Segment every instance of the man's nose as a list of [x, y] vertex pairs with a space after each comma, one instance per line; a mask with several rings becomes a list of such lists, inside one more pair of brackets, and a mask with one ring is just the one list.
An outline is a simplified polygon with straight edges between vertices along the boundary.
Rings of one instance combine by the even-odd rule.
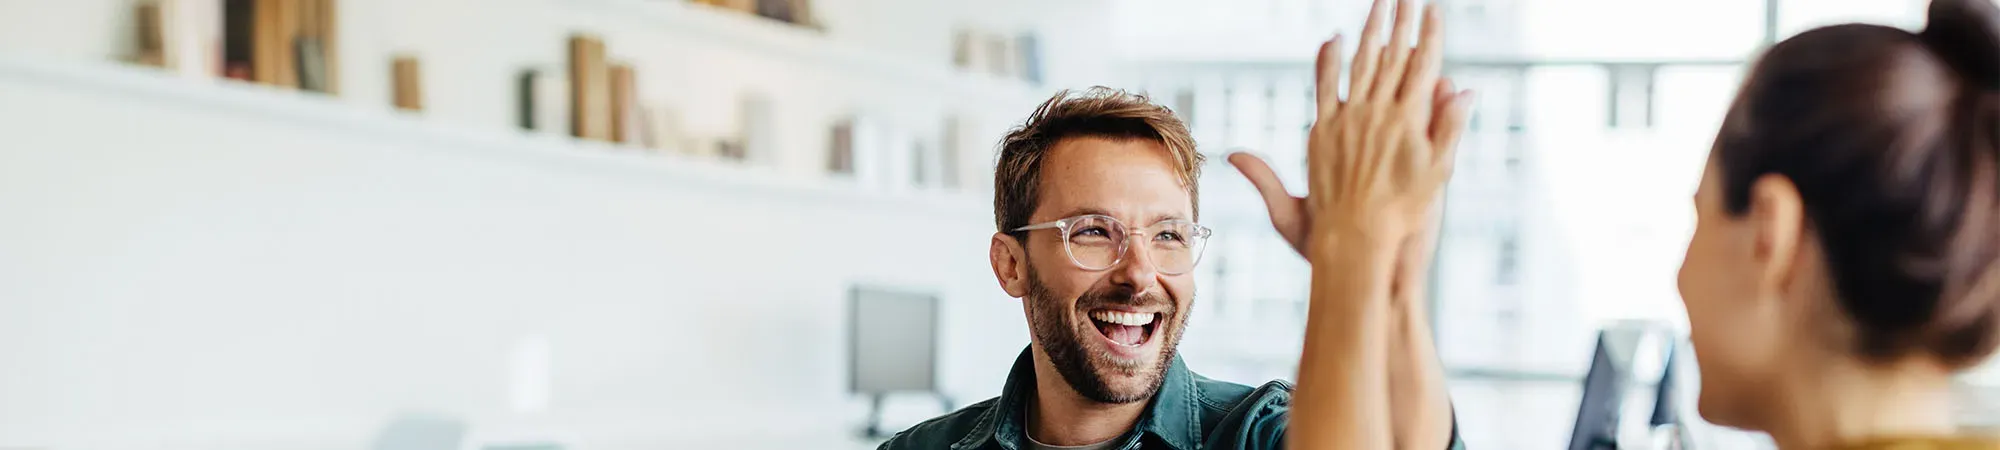
[[1158, 270], [1150, 256], [1150, 250], [1143, 239], [1133, 240], [1133, 236], [1128, 236], [1123, 254], [1118, 264], [1111, 268], [1113, 283], [1130, 287], [1136, 292], [1147, 292], [1157, 284]]

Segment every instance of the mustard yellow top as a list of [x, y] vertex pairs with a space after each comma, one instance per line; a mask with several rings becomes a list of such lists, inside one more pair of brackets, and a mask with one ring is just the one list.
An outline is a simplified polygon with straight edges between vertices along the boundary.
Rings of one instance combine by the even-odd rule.
[[1879, 439], [1859, 444], [1838, 447], [1833, 450], [2000, 450], [2000, 438], [1985, 436], [1963, 436], [1961, 437], [1912, 438]]

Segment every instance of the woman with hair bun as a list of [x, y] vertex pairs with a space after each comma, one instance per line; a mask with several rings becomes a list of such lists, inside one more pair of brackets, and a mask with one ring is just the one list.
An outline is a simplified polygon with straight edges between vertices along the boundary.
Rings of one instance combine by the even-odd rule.
[[[1783, 450], [1940, 449], [2000, 449], [2000, 439], [1962, 435], [1953, 420], [1952, 377], [1988, 359], [2000, 343], [2000, 112], [2000, 10], [1988, 0], [1934, 0], [1921, 32], [1859, 23], [1810, 30], [1775, 45], [1758, 60], [1722, 124], [1694, 202], [1698, 220], [1679, 277], [1702, 383], [1698, 410], [1710, 422], [1769, 433]], [[1393, 322], [1400, 289], [1423, 284], [1403, 277], [1422, 270], [1405, 247], [1424, 240], [1424, 217], [1448, 171], [1452, 140], [1431, 137], [1460, 123], [1435, 121], [1449, 91], [1441, 86], [1437, 97], [1408, 95], [1429, 91], [1432, 73], [1415, 69], [1406, 80], [1401, 58], [1385, 57], [1409, 52], [1402, 13], [1386, 51], [1373, 38], [1383, 9], [1379, 0], [1353, 65], [1349, 96], [1332, 96], [1342, 68], [1323, 45], [1319, 73], [1321, 113], [1308, 140], [1308, 199], [1291, 199], [1276, 182], [1260, 182], [1281, 232], [1304, 236], [1314, 270], [1306, 345], [1291, 417], [1290, 448], [1410, 448], [1400, 427], [1431, 422], [1390, 422], [1399, 410], [1429, 403], [1391, 403], [1383, 392], [1435, 392], [1443, 383], [1435, 377], [1386, 378], [1384, 368], [1398, 355], [1385, 344], [1398, 327], [1422, 327], [1422, 321]], [[1279, 204], [1307, 205], [1311, 213], [1279, 221]], [[1426, 34], [1414, 54], [1435, 57], [1436, 39]]]
[[1917, 33], [1876, 25], [1846, 24], [1811, 30], [1779, 43], [1760, 58], [1724, 121], [1695, 200], [1698, 222], [1679, 277], [1702, 381], [1699, 410], [1710, 422], [1768, 432], [1783, 449], [1872, 448], [2000, 448], [2000, 440], [1957, 436], [1952, 417], [1952, 376], [1986, 360], [2000, 343], [2000, 149], [2000, 11], [1988, 0], [1935, 0], [1925, 29]]

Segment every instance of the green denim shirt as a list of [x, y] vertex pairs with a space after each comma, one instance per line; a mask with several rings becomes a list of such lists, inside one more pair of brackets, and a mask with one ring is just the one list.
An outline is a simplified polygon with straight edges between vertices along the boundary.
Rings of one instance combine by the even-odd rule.
[[[1229, 450], [1283, 450], [1292, 385], [1282, 380], [1273, 380], [1256, 388], [1207, 378], [1190, 371], [1178, 355], [1171, 362], [1161, 386], [1132, 432], [1118, 438], [1118, 449]], [[890, 438], [878, 450], [931, 449], [970, 450], [1000, 449], [1020, 450], [1025, 439], [1024, 408], [1036, 385], [1031, 353], [1025, 349], [1013, 366], [1000, 396], [919, 424]], [[1464, 450], [1454, 423], [1449, 450]]]

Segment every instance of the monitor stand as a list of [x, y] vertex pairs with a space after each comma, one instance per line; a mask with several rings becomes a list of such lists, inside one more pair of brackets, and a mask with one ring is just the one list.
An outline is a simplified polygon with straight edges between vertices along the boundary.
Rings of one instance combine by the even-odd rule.
[[[871, 406], [867, 421], [863, 430], [863, 436], [872, 439], [880, 439], [889, 437], [895, 434], [882, 429], [880, 424], [884, 401], [891, 393], [869, 393]], [[948, 413], [955, 410], [954, 403], [949, 396], [938, 392], [925, 392], [924, 394], [935, 397], [940, 403], [942, 413]]]

